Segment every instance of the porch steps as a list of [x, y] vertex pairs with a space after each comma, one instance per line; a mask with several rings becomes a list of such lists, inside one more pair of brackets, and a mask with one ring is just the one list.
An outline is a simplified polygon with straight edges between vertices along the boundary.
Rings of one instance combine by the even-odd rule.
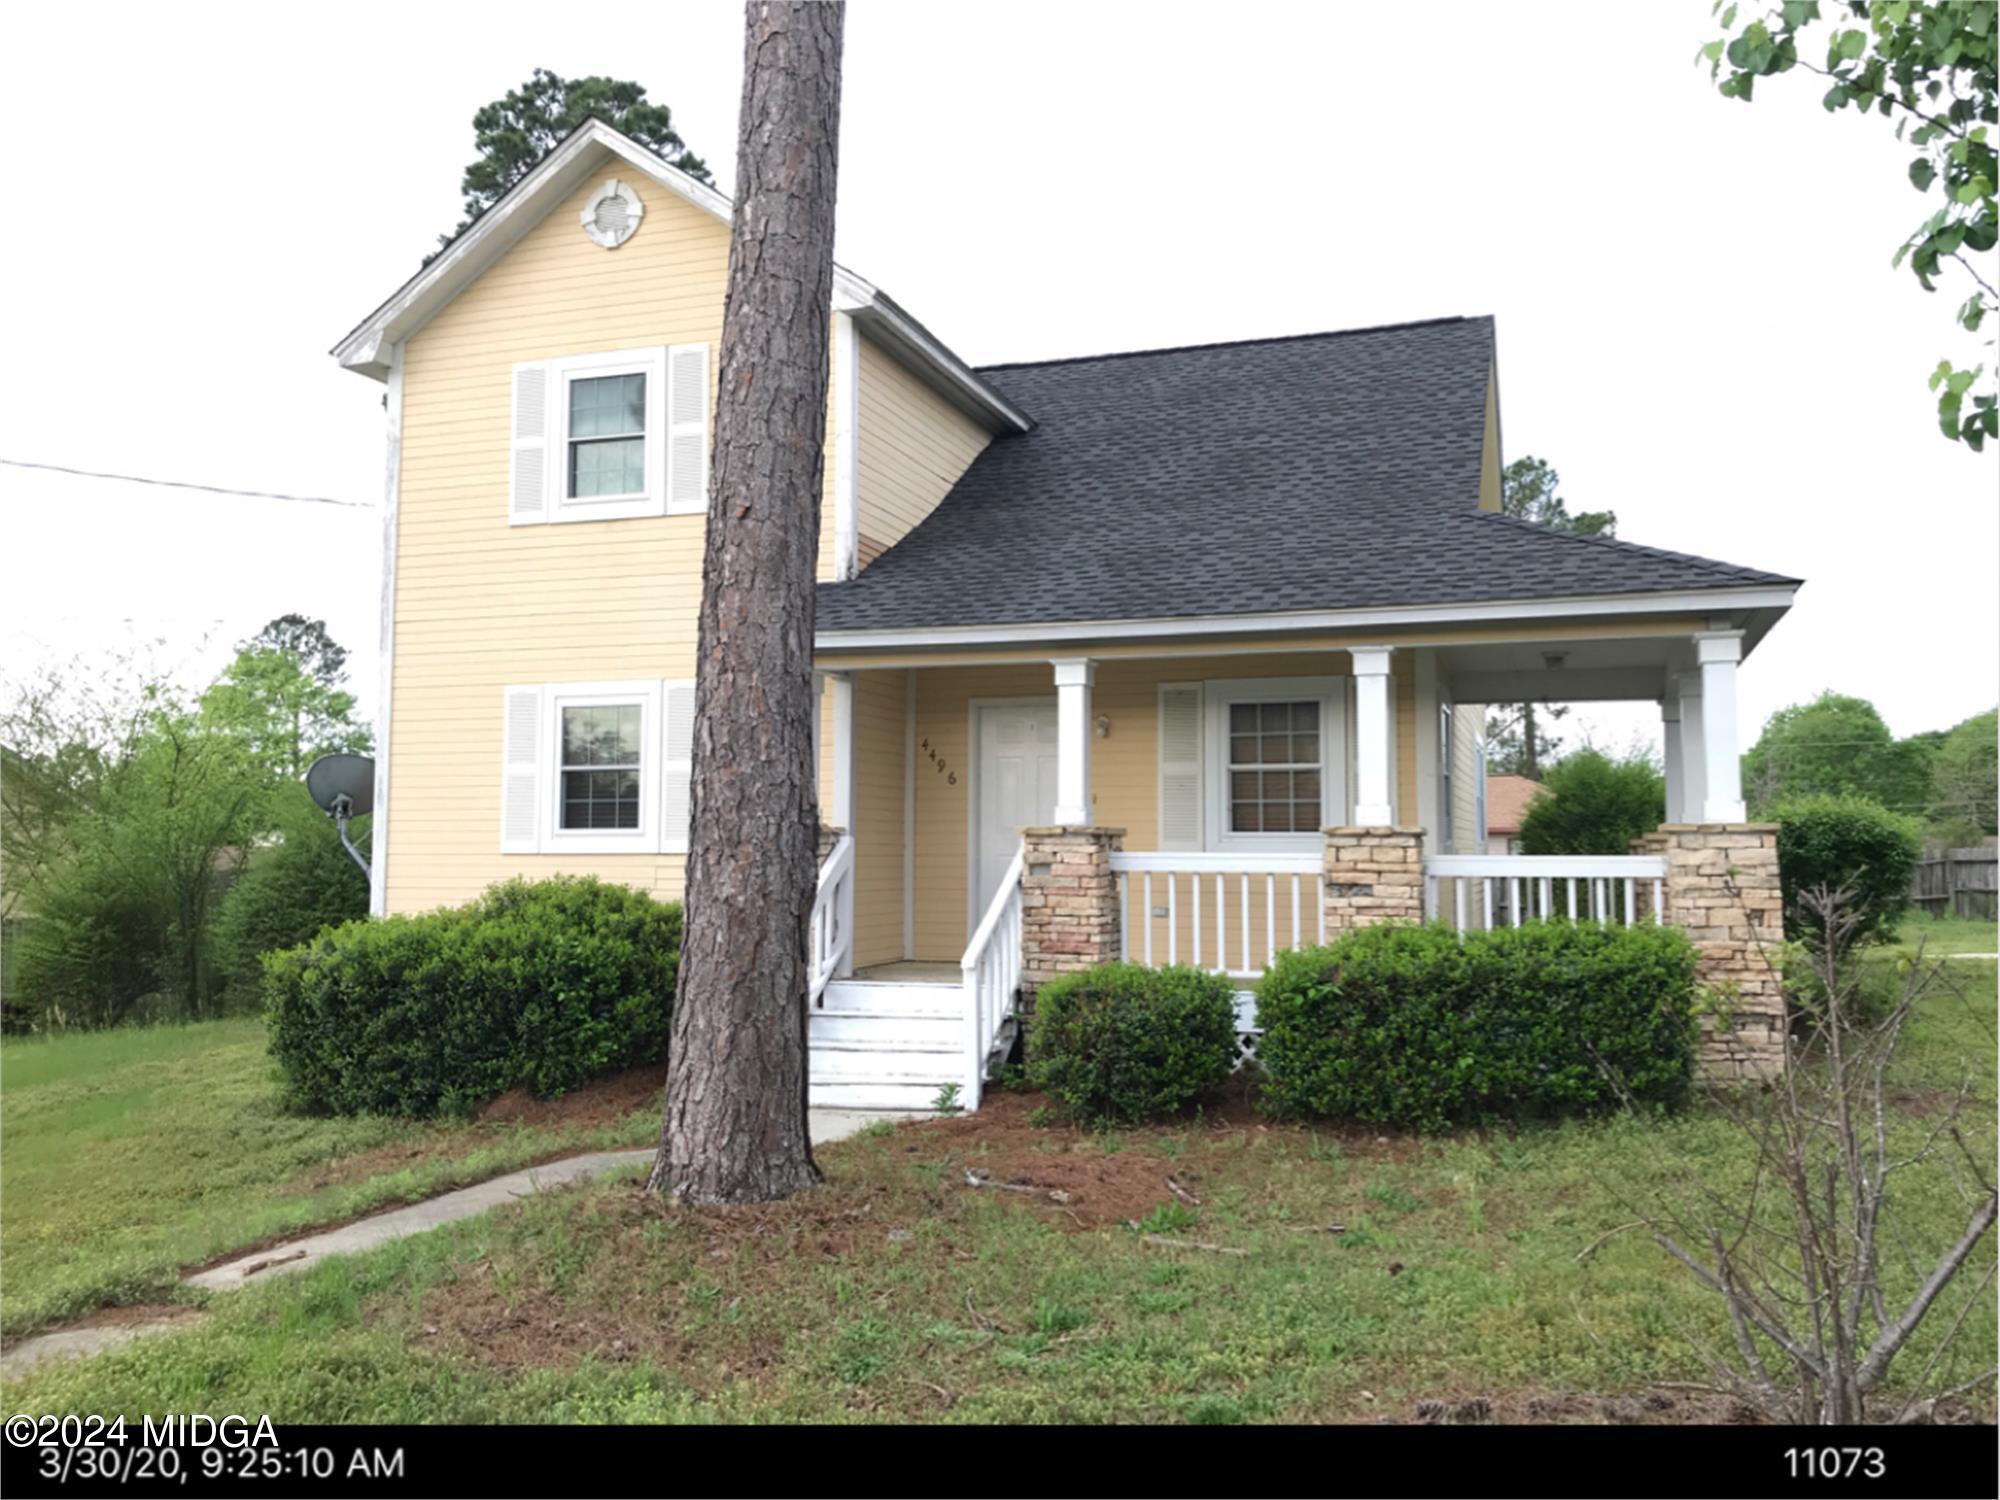
[[809, 1015], [809, 1102], [813, 1107], [920, 1111], [935, 1106], [941, 1088], [964, 1080], [964, 993], [957, 985], [837, 979], [828, 985], [822, 1003]]

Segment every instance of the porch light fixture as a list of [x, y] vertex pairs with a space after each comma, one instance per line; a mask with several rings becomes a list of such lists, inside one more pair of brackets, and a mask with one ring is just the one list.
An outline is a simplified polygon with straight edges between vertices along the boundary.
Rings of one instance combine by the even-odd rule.
[[1108, 738], [1111, 730], [1111, 722], [1107, 716], [1099, 715], [1094, 720], [1094, 731], [1097, 738]]

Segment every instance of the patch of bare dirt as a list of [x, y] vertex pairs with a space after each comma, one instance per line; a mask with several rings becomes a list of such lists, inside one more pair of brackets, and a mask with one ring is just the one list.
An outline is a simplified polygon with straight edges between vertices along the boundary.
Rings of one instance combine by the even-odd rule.
[[1343, 1396], [1338, 1408], [1325, 1412], [1326, 1421], [1383, 1425], [1479, 1426], [1526, 1425], [1763, 1425], [1765, 1419], [1756, 1409], [1724, 1393], [1678, 1388], [1609, 1395], [1525, 1387], [1482, 1391], [1442, 1391], [1415, 1398], [1382, 1399], [1365, 1390]]
[[665, 1062], [645, 1064], [593, 1080], [582, 1088], [552, 1099], [538, 1099], [524, 1089], [512, 1090], [488, 1102], [473, 1116], [478, 1122], [589, 1129], [618, 1122], [638, 1109], [659, 1109], [665, 1077]]

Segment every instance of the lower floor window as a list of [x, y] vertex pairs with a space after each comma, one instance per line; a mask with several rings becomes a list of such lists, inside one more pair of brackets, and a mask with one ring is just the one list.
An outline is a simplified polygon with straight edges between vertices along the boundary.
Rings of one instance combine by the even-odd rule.
[[1321, 828], [1322, 772], [1320, 705], [1316, 701], [1233, 703], [1229, 706], [1228, 741], [1229, 831], [1236, 833], [1315, 833]]
[[561, 829], [568, 830], [634, 830], [640, 827], [643, 708], [640, 704], [563, 707], [561, 729]]

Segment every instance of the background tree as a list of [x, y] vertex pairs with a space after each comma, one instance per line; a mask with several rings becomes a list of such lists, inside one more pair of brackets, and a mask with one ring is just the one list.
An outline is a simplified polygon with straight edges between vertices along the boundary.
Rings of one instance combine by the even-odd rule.
[[238, 737], [212, 729], [186, 707], [163, 697], [138, 726], [131, 740], [113, 751], [93, 800], [69, 831], [72, 850], [29, 890], [34, 919], [23, 928], [13, 999], [47, 1023], [102, 1026], [126, 1019], [146, 1000], [160, 1017], [195, 1019], [211, 1013], [217, 988], [210, 947], [213, 909], [264, 816], [265, 782]]
[[1897, 741], [1872, 704], [1862, 699], [1828, 691], [1809, 703], [1789, 706], [1774, 713], [1742, 763], [1746, 800], [1759, 817], [1781, 802], [1814, 795], [1862, 796], [1899, 813], [1921, 813], [1930, 803], [1930, 751], [1920, 739]]
[[702, 182], [713, 183], [709, 169], [673, 129], [670, 108], [648, 101], [644, 85], [597, 76], [568, 80], [549, 70], [537, 68], [526, 83], [480, 109], [473, 118], [477, 156], [466, 168], [462, 181], [465, 218], [450, 235], [440, 236], [440, 245], [448, 245], [526, 175], [565, 135], [593, 116], [656, 152], [666, 162]]
[[1991, 710], [1966, 720], [1944, 734], [1931, 759], [1931, 819], [1937, 841], [1950, 846], [1977, 843], [1979, 838], [2000, 833], [2000, 745], [1996, 745], [1996, 734], [2000, 734], [2000, 710]]
[[236, 736], [272, 782], [299, 780], [314, 757], [333, 752], [365, 753], [372, 747], [372, 730], [354, 719], [355, 697], [344, 689], [346, 651], [327, 635], [323, 622], [289, 614], [267, 624], [259, 634], [239, 646], [237, 657], [201, 699], [201, 715], [209, 726]]
[[[215, 920], [213, 961], [221, 1004], [228, 1009], [254, 1010], [259, 1006], [263, 954], [310, 940], [324, 927], [368, 916], [369, 882], [341, 844], [333, 821], [318, 809], [300, 784], [274, 788], [266, 818], [277, 838], [251, 851], [246, 868], [222, 896]], [[352, 823], [350, 833], [358, 847], [367, 847], [367, 818]]]
[[1617, 761], [1595, 749], [1583, 749], [1565, 757], [1547, 770], [1543, 792], [1530, 802], [1522, 818], [1520, 845], [1524, 855], [1627, 854], [1634, 837], [1656, 830], [1665, 819], [1665, 784], [1659, 768], [1646, 758], [1634, 755]]
[[844, 3], [749, 2], [738, 145], [738, 194], [732, 224], [698, 636], [691, 830], [682, 961], [673, 1018], [662, 1144], [649, 1185], [693, 1202], [726, 1203], [780, 1198], [817, 1181], [807, 1130], [807, 930], [817, 879], [818, 798], [811, 737], [815, 584], [826, 411]]
[[[1831, 83], [1821, 101], [1829, 114], [1849, 109], [1894, 120], [1897, 138], [1917, 149], [1908, 167], [1909, 181], [1936, 206], [1894, 252], [1892, 267], [1906, 264], [1926, 292], [1934, 292], [1941, 275], [1963, 276], [1971, 290], [1953, 316], [1971, 334], [2000, 308], [1990, 266], [1983, 272], [1967, 254], [1985, 257], [2000, 239], [2000, 214], [1996, 214], [1996, 66], [1996, 16], [1990, 0], [1852, 0], [1826, 7], [1834, 21], [1824, 36], [1807, 34], [1824, 18], [1818, 0], [1789, 0], [1736, 26], [1744, 10], [1732, 0], [1715, 0], [1725, 35], [1700, 49], [1723, 96], [1752, 101], [1756, 80], [1800, 68]], [[1990, 376], [1984, 364], [1961, 370], [1945, 358], [1930, 375], [1943, 434], [1977, 449], [2000, 434], [2000, 361]]]
[[[1568, 715], [1568, 706], [1528, 703], [1489, 704], [1484, 734], [1489, 771], [1540, 779], [1542, 765], [1558, 753], [1562, 742], [1548, 725]], [[1503, 474], [1501, 513], [1539, 525], [1587, 536], [1615, 536], [1616, 514], [1610, 510], [1571, 514], [1559, 493], [1560, 475], [1545, 459], [1526, 455], [1507, 466]]]

